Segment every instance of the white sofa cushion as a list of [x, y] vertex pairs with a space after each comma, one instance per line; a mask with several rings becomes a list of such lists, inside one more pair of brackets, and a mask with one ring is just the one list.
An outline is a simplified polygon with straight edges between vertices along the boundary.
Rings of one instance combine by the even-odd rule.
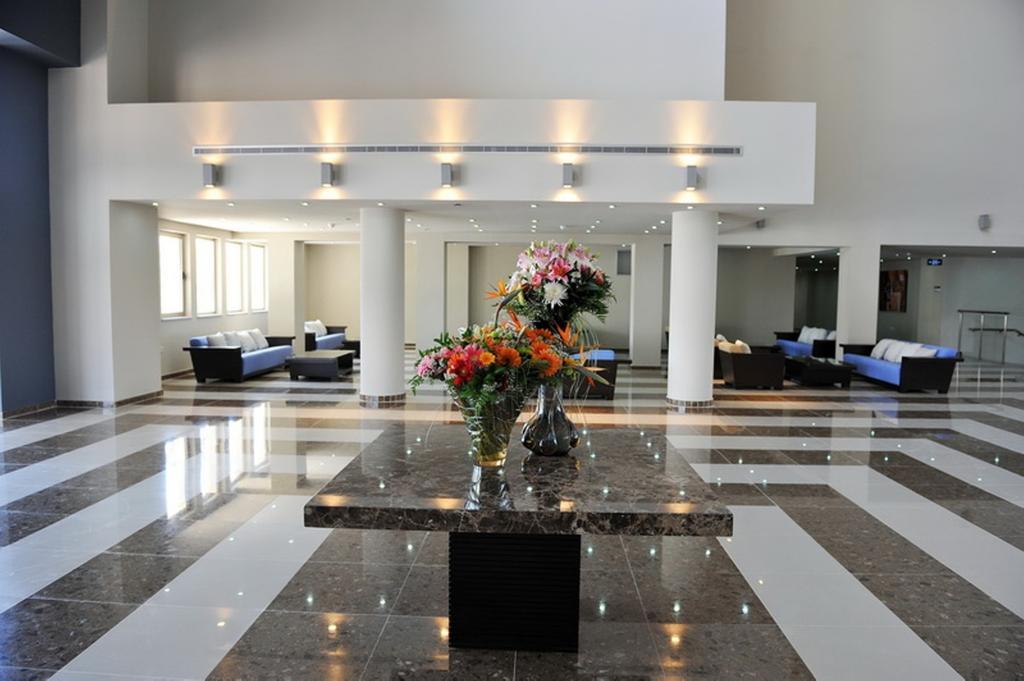
[[255, 342], [258, 349], [263, 349], [269, 347], [269, 343], [260, 329], [256, 328], [247, 331]]
[[727, 339], [723, 334], [719, 333], [720, 334], [716, 334], [715, 339], [716, 340], [720, 342], [727, 341]]
[[223, 333], [217, 333], [206, 336], [208, 346], [217, 347], [226, 346], [227, 344], [225, 337]]
[[813, 331], [813, 327], [803, 326], [797, 339], [797, 342], [810, 344], [811, 340], [808, 338]]
[[887, 348], [882, 359], [886, 361], [899, 363], [902, 355], [908, 344], [907, 342], [899, 340], [894, 340]]
[[315, 321], [305, 321], [304, 324], [304, 333], [309, 333], [318, 334], [318, 328]]
[[223, 333], [227, 346], [242, 346], [241, 340], [236, 332], [225, 332]]
[[751, 354], [751, 349], [749, 345], [743, 341], [738, 338], [733, 345], [734, 349], [733, 351], [739, 354]]
[[825, 338], [825, 340], [835, 340], [837, 332], [834, 330], [830, 331], [829, 331]]
[[256, 342], [248, 331], [239, 331], [235, 332], [240, 342], [242, 348], [242, 352], [245, 353], [251, 352], [259, 348], [258, 347]]
[[936, 356], [938, 349], [936, 348], [930, 348], [922, 345], [912, 353], [908, 352], [903, 353], [903, 357], [916, 357], [931, 358]]
[[870, 357], [877, 359], [883, 359], [885, 353], [888, 348], [894, 341], [893, 339], [880, 339], [870, 353]]
[[317, 326], [317, 337], [321, 337], [327, 335], [328, 331], [326, 326], [321, 320], [317, 319], [315, 322]]

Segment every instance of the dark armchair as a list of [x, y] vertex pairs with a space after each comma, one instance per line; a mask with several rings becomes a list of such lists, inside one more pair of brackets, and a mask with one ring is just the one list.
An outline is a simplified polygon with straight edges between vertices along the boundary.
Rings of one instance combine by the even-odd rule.
[[736, 389], [755, 388], [782, 389], [785, 370], [785, 356], [772, 347], [751, 347], [751, 354], [739, 353], [732, 353], [719, 349], [719, 355], [723, 377], [725, 384]]

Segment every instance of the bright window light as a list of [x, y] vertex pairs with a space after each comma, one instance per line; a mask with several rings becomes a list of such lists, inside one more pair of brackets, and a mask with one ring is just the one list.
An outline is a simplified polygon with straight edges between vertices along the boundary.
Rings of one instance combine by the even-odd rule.
[[194, 238], [195, 256], [196, 308], [196, 314], [201, 315], [217, 314], [217, 241], [211, 238], [198, 236]]
[[186, 286], [187, 282], [185, 267], [185, 235], [175, 233], [161, 232], [159, 236], [159, 262], [161, 313], [161, 317], [180, 317], [186, 315]]
[[255, 244], [249, 244], [249, 298], [251, 311], [263, 311], [267, 309], [266, 272], [266, 246]]
[[224, 245], [225, 306], [226, 312], [231, 313], [243, 312], [244, 307], [243, 291], [244, 287], [243, 258], [243, 244], [239, 242], [227, 241]]

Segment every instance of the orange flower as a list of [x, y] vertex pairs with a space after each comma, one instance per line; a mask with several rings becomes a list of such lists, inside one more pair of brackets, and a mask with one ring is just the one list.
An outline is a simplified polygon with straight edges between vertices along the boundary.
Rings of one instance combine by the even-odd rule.
[[488, 299], [504, 299], [509, 293], [505, 280], [499, 280], [494, 290], [488, 291], [486, 295]]
[[511, 321], [512, 328], [516, 331], [520, 331], [523, 327], [522, 323], [518, 317], [514, 312], [510, 310], [506, 310], [507, 315]]
[[479, 360], [482, 366], [488, 366], [492, 364], [495, 360], [495, 355], [487, 351], [480, 353]]
[[564, 328], [558, 328], [558, 334], [565, 345], [571, 347], [576, 344], [576, 335], [572, 330], [568, 323]]

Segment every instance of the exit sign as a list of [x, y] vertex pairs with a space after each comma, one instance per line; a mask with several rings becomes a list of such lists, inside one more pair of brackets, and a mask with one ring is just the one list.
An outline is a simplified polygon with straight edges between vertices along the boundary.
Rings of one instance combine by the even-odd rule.
[[939, 266], [943, 265], [943, 258], [927, 258], [927, 266]]

